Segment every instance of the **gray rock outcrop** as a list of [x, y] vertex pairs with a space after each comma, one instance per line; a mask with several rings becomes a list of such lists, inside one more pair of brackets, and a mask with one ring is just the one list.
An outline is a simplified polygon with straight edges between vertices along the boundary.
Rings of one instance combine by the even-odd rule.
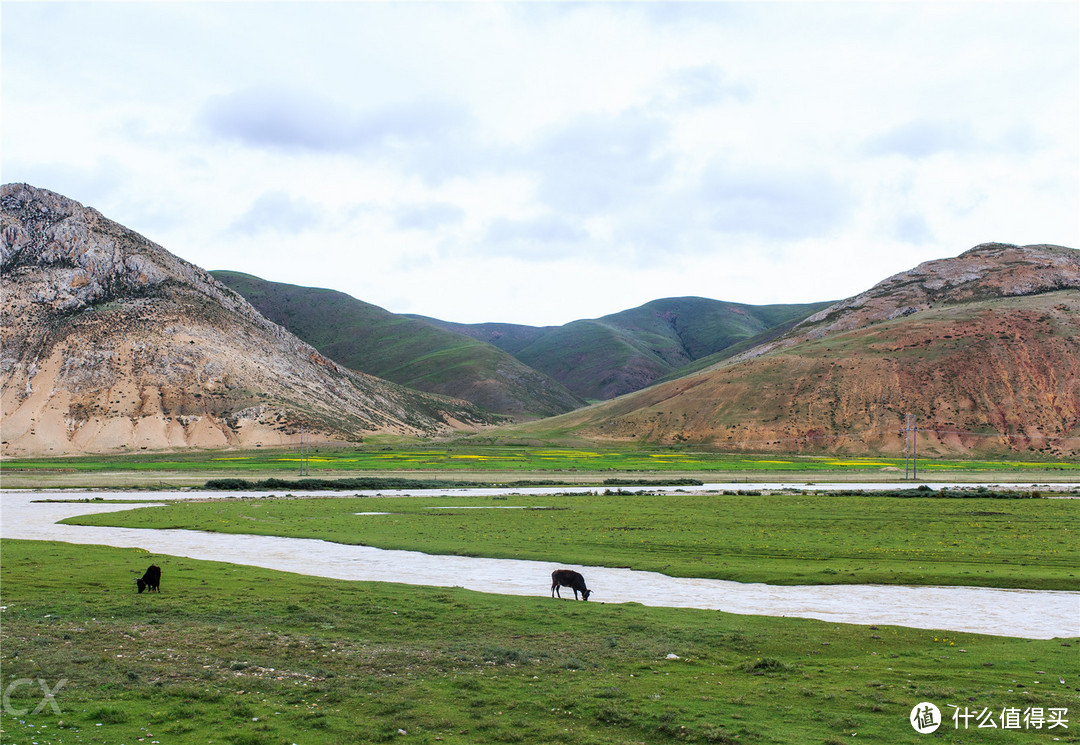
[[317, 439], [358, 440], [371, 433], [433, 434], [487, 421], [484, 415], [465, 402], [417, 392], [344, 369], [257, 312], [248, 302], [201, 269], [177, 257], [142, 236], [61, 195], [24, 184], [8, 184], [0, 192], [2, 210], [0, 264], [3, 321], [0, 342], [4, 455], [131, 451], [194, 447], [248, 447], [290, 444], [302, 425]]

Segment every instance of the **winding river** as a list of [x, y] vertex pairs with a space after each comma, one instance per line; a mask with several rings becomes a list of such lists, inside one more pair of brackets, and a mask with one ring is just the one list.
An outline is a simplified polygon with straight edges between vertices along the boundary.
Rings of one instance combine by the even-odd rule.
[[[604, 567], [580, 567], [594, 592], [592, 601], [720, 610], [731, 613], [808, 618], [839, 623], [885, 625], [1041, 639], [1080, 636], [1080, 592], [1019, 590], [969, 587], [926, 587], [873, 585], [783, 586], [671, 577], [656, 573]], [[72, 516], [132, 509], [146, 504], [110, 504], [90, 502], [46, 502], [42, 499], [81, 498], [83, 494], [0, 492], [0, 537], [141, 548], [153, 553], [226, 562], [330, 578], [464, 588], [487, 593], [548, 597], [552, 562], [445, 556], [340, 544], [320, 540], [217, 533], [177, 529], [162, 530], [61, 525], [57, 521]], [[163, 501], [233, 495], [183, 492], [105, 493], [107, 499]], [[475, 490], [438, 490], [435, 494], [494, 492]], [[544, 494], [545, 490], [515, 489], [514, 493]], [[763, 488], [760, 484], [739, 487]]]

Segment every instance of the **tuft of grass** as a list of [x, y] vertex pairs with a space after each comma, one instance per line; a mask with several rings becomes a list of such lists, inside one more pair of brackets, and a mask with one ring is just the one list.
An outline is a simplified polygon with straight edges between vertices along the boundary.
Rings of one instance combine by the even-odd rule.
[[743, 662], [738, 669], [755, 674], [778, 673], [783, 673], [795, 671], [796, 667], [791, 664], [774, 657], [767, 657]]
[[91, 722], [100, 722], [104, 724], [120, 724], [128, 722], [130, 718], [130, 714], [124, 709], [116, 706], [107, 705], [95, 708], [86, 714], [85, 719]]

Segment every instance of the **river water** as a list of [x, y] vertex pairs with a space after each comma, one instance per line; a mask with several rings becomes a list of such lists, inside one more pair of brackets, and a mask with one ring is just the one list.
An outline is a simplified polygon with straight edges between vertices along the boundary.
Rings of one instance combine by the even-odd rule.
[[[593, 591], [592, 602], [637, 603], [654, 606], [712, 609], [731, 613], [808, 618], [840, 623], [886, 625], [1042, 639], [1080, 636], [1080, 592], [1019, 590], [971, 587], [921, 587], [876, 585], [782, 586], [675, 577], [626, 569], [576, 566]], [[162, 530], [60, 525], [56, 522], [67, 517], [137, 508], [143, 504], [106, 504], [98, 502], [42, 502], [46, 499], [83, 498], [84, 493], [0, 492], [0, 537], [141, 548], [153, 553], [233, 563], [330, 578], [464, 588], [489, 593], [548, 597], [551, 571], [558, 566], [549, 562], [445, 556], [340, 544], [321, 540], [229, 534], [177, 529]], [[108, 499], [164, 501], [236, 496], [232, 494], [177, 492], [111, 492], [94, 494]], [[597, 490], [561, 488], [415, 490], [407, 494], [547, 494]], [[721, 484], [679, 489], [731, 488], [737, 485]], [[743, 484], [743, 488], [766, 489], [771, 485]], [[244, 493], [242, 497], [274, 496], [269, 493]], [[1030, 488], [1035, 485], [1015, 485], [1011, 488]]]

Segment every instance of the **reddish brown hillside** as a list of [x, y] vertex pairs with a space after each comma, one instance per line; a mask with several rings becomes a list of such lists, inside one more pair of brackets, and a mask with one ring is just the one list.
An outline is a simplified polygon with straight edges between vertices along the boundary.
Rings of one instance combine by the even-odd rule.
[[[688, 442], [739, 450], [815, 451], [862, 453], [902, 453], [904, 413], [917, 415], [921, 452], [965, 454], [1034, 451], [1057, 456], [1080, 453], [1080, 289], [1080, 263], [1074, 250], [1049, 247], [997, 249], [1003, 263], [982, 269], [993, 281], [948, 282], [958, 264], [971, 263], [972, 251], [953, 261], [933, 262], [877, 286], [875, 290], [826, 310], [777, 343], [707, 372], [658, 386], [554, 420], [583, 436], [664, 443]], [[1037, 268], [1048, 254], [1057, 262], [1045, 272]]]

